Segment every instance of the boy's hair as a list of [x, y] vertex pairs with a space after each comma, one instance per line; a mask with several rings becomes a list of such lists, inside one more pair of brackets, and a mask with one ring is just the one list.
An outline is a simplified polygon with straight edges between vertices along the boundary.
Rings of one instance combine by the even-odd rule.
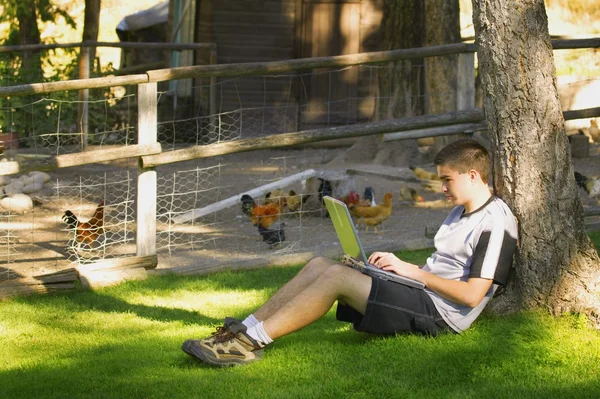
[[447, 166], [461, 174], [467, 172], [472, 169], [478, 171], [481, 176], [482, 181], [487, 184], [490, 172], [490, 158], [487, 150], [478, 141], [471, 139], [460, 139], [449, 144], [440, 150], [435, 157], [434, 162], [435, 166]]

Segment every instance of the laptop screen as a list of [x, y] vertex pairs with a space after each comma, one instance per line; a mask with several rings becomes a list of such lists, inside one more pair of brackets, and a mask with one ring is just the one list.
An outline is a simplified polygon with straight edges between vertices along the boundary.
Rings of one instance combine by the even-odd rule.
[[367, 260], [361, 245], [357, 237], [356, 231], [347, 207], [343, 202], [328, 196], [324, 196], [323, 199], [335, 229], [344, 254], [348, 255], [358, 260], [361, 260], [367, 264]]

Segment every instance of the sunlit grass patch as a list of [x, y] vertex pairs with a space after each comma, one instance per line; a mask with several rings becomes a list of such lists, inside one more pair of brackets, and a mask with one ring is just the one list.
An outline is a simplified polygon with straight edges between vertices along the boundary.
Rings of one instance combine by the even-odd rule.
[[[250, 366], [230, 369], [214, 369], [201, 364], [183, 353], [179, 347], [185, 339], [208, 336], [225, 316], [245, 317], [299, 271], [300, 266], [214, 274], [202, 277], [157, 277], [100, 290], [12, 299], [0, 304], [0, 398], [192, 398], [220, 398], [233, 396], [262, 398], [351, 397], [406, 397], [495, 398], [600, 397], [597, 360], [600, 356], [600, 338], [597, 331], [589, 329], [582, 315], [569, 315], [556, 318], [541, 312], [526, 312], [504, 317], [483, 316], [464, 335], [446, 334], [433, 338], [410, 335], [379, 337], [353, 332], [351, 325], [335, 321], [335, 307], [320, 321], [297, 332], [279, 339], [267, 349], [263, 360]], [[400, 253], [401, 258], [423, 265], [431, 250]], [[597, 243], [600, 238], [598, 233], [590, 235]]]

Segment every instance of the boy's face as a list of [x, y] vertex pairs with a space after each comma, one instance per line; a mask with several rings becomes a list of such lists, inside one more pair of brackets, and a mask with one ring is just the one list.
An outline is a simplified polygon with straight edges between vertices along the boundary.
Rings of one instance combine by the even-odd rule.
[[445, 165], [437, 166], [438, 175], [442, 182], [442, 191], [446, 196], [447, 199], [453, 203], [453, 205], [464, 205], [469, 201], [473, 186], [473, 178], [469, 172], [461, 173]]

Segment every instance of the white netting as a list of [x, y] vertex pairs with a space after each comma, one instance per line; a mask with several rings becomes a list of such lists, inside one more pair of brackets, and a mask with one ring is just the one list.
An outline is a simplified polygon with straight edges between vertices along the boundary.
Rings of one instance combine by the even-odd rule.
[[[318, 198], [318, 183], [302, 185], [303, 177], [280, 185], [279, 180], [310, 170], [337, 172], [328, 162], [347, 149], [334, 142], [316, 147], [255, 151], [157, 166], [157, 217], [156, 246], [162, 267], [190, 266], [209, 267], [216, 262], [236, 262], [285, 254], [312, 253], [316, 255], [338, 249], [335, 233]], [[394, 96], [381, 97], [376, 89], [379, 73], [393, 69], [393, 65], [356, 67], [281, 75], [221, 79], [213, 86], [216, 102], [210, 105], [210, 80], [198, 80], [191, 87], [192, 98], [177, 99], [176, 91], [160, 91], [158, 101], [158, 139], [164, 151], [282, 133], [361, 123], [376, 120], [376, 107], [399, 106]], [[137, 159], [130, 159], [51, 171], [49, 181], [39, 190], [31, 193], [33, 207], [24, 213], [0, 210], [0, 279], [41, 274], [69, 267], [76, 263], [135, 255]], [[1, 99], [2, 132], [13, 131], [18, 138], [14, 146], [5, 145], [4, 159], [16, 159], [24, 165], [45, 161], [56, 155], [81, 152], [83, 137], [75, 116], [78, 103], [72, 93], [54, 97]], [[342, 174], [329, 177], [333, 196], [343, 196], [353, 189], [362, 195], [366, 186], [374, 187], [376, 202], [381, 203], [386, 192], [393, 194], [393, 212], [376, 233], [361, 228], [360, 233], [367, 248], [396, 248], [399, 242], [423, 237], [426, 229], [439, 224], [447, 212], [446, 208], [417, 208], [403, 195], [402, 187], [415, 188], [427, 201], [434, 202], [441, 196], [418, 185], [371, 174]], [[91, 95], [88, 144], [91, 149], [108, 149], [137, 143], [137, 94], [125, 94], [124, 88], [120, 96], [98, 97], [98, 93]], [[222, 202], [268, 184], [274, 185], [255, 197], [257, 204], [265, 204], [265, 192], [280, 188], [287, 198], [290, 190], [309, 197], [304, 207], [295, 213], [286, 210], [268, 229], [284, 230], [285, 240], [273, 246], [243, 212], [239, 200], [225, 206]], [[579, 60], [571, 79], [558, 79], [564, 109], [597, 107], [597, 96], [585, 96], [586, 91], [600, 82], [598, 55], [593, 49], [555, 52], [558, 71]], [[91, 222], [101, 200], [105, 200], [101, 230], [96, 224], [91, 233], [98, 233], [94, 239], [81, 238], [62, 218], [67, 209], [82, 223]], [[412, 94], [403, 92], [402, 106], [409, 111], [435, 97], [448, 97], [449, 93]], [[198, 209], [206, 212], [201, 216], [182, 223], [181, 218]], [[591, 127], [588, 118], [580, 128]], [[416, 75], [413, 65], [406, 73]], [[25, 173], [10, 176], [16, 180]]]
[[[62, 203], [71, 204], [62, 214], [63, 228], [69, 239], [66, 245], [69, 260], [79, 262], [126, 256], [135, 253], [135, 229], [134, 195], [135, 177], [129, 170], [107, 173], [93, 174], [70, 181], [66, 180], [57, 181], [55, 186], [56, 196]], [[78, 223], [72, 226], [64, 215], [69, 210], [77, 219]]]

